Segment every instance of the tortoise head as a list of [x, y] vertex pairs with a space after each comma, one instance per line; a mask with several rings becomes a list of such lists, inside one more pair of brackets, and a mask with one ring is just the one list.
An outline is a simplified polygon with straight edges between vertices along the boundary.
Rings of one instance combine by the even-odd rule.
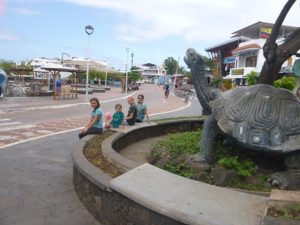
[[202, 56], [194, 49], [191, 48], [186, 51], [186, 56], [184, 58], [185, 63], [187, 64], [190, 69], [191, 69], [196, 66], [200, 65], [204, 65], [204, 61]]

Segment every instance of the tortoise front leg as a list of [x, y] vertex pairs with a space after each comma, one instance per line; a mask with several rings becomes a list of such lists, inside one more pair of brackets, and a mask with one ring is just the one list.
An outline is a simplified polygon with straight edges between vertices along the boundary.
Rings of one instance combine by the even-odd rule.
[[191, 160], [195, 162], [215, 163], [216, 154], [215, 147], [216, 139], [218, 132], [218, 128], [217, 123], [213, 116], [209, 115], [207, 119], [204, 122], [200, 143], [200, 154], [194, 155], [196, 156], [192, 156]]

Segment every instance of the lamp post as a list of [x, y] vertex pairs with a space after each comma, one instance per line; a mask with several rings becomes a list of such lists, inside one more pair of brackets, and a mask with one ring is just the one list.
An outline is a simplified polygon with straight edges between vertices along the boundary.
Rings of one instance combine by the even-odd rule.
[[128, 59], [129, 49], [131, 48], [127, 47], [125, 48], [127, 53], [126, 62], [126, 75], [125, 88], [125, 92], [127, 95], [128, 91]]
[[86, 102], [88, 99], [88, 86], [89, 80], [88, 82], [89, 78], [89, 51], [90, 39], [90, 35], [94, 32], [94, 28], [90, 25], [86, 25], [88, 26], [85, 26], [85, 31], [88, 35], [88, 41], [87, 56], [87, 62], [86, 77]]
[[108, 57], [106, 57], [106, 67], [105, 80], [105, 90], [107, 87], [107, 81], [108, 67]]
[[63, 52], [61, 56], [61, 62], [63, 65], [63, 56], [66, 55], [70, 58], [71, 56], [67, 53]]

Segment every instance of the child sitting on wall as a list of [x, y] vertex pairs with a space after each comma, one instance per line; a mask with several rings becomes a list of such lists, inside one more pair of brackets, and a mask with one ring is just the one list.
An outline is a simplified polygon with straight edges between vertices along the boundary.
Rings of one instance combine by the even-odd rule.
[[104, 127], [107, 128], [114, 127], [112, 128], [117, 128], [121, 125], [123, 125], [123, 129], [125, 125], [124, 118], [125, 117], [123, 112], [122, 111], [122, 105], [120, 104], [116, 104], [115, 107], [115, 111], [112, 117], [110, 113], [106, 113], [106, 121]]

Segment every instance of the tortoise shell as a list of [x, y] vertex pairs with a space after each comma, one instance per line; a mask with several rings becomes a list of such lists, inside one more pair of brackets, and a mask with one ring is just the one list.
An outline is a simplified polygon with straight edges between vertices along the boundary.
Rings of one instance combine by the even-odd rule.
[[300, 150], [300, 103], [296, 96], [291, 92], [287, 90], [273, 87], [268, 85], [259, 84], [253, 86], [239, 87], [223, 93], [216, 99], [210, 102], [212, 109], [212, 113], [217, 122], [219, 127], [224, 134], [229, 136], [237, 142], [249, 147], [256, 147], [256, 149], [264, 151], [275, 151], [281, 153], [285, 153], [297, 150]]

